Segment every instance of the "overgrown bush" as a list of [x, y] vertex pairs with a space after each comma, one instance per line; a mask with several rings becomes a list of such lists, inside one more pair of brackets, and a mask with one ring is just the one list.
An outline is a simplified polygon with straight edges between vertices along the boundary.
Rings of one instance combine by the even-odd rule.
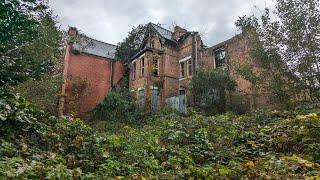
[[46, 75], [40, 79], [29, 79], [26, 81], [15, 86], [10, 87], [10, 91], [14, 92], [15, 93], [19, 93], [21, 96], [26, 98], [33, 103], [33, 105], [37, 107], [37, 108], [50, 113], [53, 115], [57, 115], [58, 106], [58, 102], [60, 97], [60, 90], [62, 82], [62, 72], [59, 71], [61, 70], [57, 70], [57, 72]]
[[194, 102], [197, 107], [204, 111], [204, 113], [208, 115], [211, 114], [223, 113], [225, 111], [226, 101], [226, 91], [234, 91], [236, 84], [232, 77], [229, 74], [228, 70], [224, 68], [215, 68], [217, 69], [209, 70], [201, 69], [197, 70], [195, 74], [192, 78], [191, 85], [191, 91], [194, 97]]
[[123, 130], [116, 133], [99, 133], [85, 124], [79, 119], [57, 118], [36, 110], [29, 102], [22, 98], [12, 94], [2, 93], [0, 97], [0, 179], [141, 179], [297, 179], [316, 179], [320, 177], [320, 140], [320, 113], [311, 113], [301, 114], [296, 112], [262, 111], [248, 115], [238, 116], [231, 114], [207, 117], [194, 113], [189, 117], [181, 117], [176, 114], [158, 114], [147, 119], [143, 126], [134, 128], [124, 124], [120, 128]]
[[131, 94], [130, 93], [128, 89], [124, 88], [119, 90], [114, 90], [108, 93], [108, 96], [96, 107], [94, 109], [91, 114], [91, 119], [94, 120], [102, 121], [125, 122], [134, 122], [138, 120], [141, 116], [141, 112], [136, 107]]

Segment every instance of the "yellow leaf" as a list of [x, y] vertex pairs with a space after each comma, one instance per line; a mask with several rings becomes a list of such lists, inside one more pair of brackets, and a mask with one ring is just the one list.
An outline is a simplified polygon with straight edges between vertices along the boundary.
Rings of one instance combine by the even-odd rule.
[[249, 169], [253, 169], [255, 166], [254, 162], [252, 161], [248, 161], [248, 162], [244, 164], [244, 168], [245, 167]]

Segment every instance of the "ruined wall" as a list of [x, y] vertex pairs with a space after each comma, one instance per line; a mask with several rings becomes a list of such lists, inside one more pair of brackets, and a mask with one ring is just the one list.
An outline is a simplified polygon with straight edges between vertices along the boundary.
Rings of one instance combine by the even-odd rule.
[[167, 98], [178, 95], [179, 91], [179, 71], [178, 54], [177, 50], [174, 47], [170, 46], [166, 46], [165, 49], [165, 53], [162, 55], [164, 64], [163, 73], [163, 86], [161, 90], [161, 101], [160, 105], [162, 106], [165, 105], [165, 102]]
[[250, 51], [247, 37], [243, 34], [239, 34], [228, 40], [206, 49], [201, 52], [201, 58], [200, 63], [202, 67], [212, 69], [210, 68], [215, 68], [215, 64], [214, 51], [222, 46], [225, 47], [226, 55], [226, 61], [230, 73], [234, 78], [237, 84], [236, 91], [231, 93], [227, 95], [227, 105], [229, 109], [243, 113], [254, 109], [258, 107], [272, 108], [272, 104], [270, 101], [271, 94], [267, 92], [263, 89], [258, 89], [253, 87], [251, 83], [237, 73], [236, 69], [245, 64], [251, 66], [253, 72], [258, 74], [265, 70], [260, 66], [259, 60], [255, 59], [250, 56]]
[[[67, 59], [68, 61], [68, 66], [66, 74], [66, 95], [64, 110], [64, 114], [72, 114], [70, 113], [82, 114], [91, 110], [107, 96], [107, 94], [111, 88], [111, 61], [105, 58], [92, 55], [84, 54], [85, 53], [75, 54], [69, 51]], [[113, 82], [115, 85], [122, 78], [123, 74], [123, 66], [120, 61], [116, 61], [113, 68], [114, 71]]]
[[[242, 112], [246, 112], [255, 108], [260, 107], [272, 108], [272, 103], [270, 103], [270, 96], [272, 95], [262, 89], [257, 89], [252, 86], [251, 82], [245, 79], [236, 72], [236, 69], [240, 66], [246, 64], [251, 66], [253, 72], [257, 74], [262, 72], [264, 69], [260, 65], [258, 60], [251, 57], [250, 54], [249, 46], [247, 37], [243, 34], [240, 34], [218, 45], [213, 47], [212, 51], [219, 46], [224, 45], [226, 49], [226, 57], [227, 63], [229, 67], [230, 73], [235, 79], [237, 84], [236, 91], [228, 95], [227, 99], [229, 108], [231, 108], [236, 111]], [[214, 52], [210, 52], [211, 54]]]

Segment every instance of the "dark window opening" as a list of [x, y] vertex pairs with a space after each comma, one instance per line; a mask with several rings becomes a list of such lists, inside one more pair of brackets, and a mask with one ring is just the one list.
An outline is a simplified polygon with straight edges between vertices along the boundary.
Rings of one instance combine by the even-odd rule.
[[158, 57], [153, 57], [153, 64], [152, 62], [153, 66], [152, 65], [153, 68], [153, 75], [155, 76], [159, 76], [159, 62]]
[[226, 61], [226, 54], [225, 49], [226, 48], [222, 47], [218, 49], [214, 52], [215, 63], [216, 67], [219, 67], [225, 65]]
[[144, 58], [142, 58], [141, 61], [140, 65], [141, 65], [140, 69], [141, 67], [141, 76], [143, 77], [144, 76], [145, 64]]
[[188, 75], [191, 76], [192, 76], [193, 72], [192, 65], [192, 61], [190, 60], [192, 59], [188, 60]]
[[184, 64], [186, 63], [182, 62], [180, 64], [180, 77], [182, 77], [182, 79], [185, 75], [185, 71], [184, 67], [185, 65]]

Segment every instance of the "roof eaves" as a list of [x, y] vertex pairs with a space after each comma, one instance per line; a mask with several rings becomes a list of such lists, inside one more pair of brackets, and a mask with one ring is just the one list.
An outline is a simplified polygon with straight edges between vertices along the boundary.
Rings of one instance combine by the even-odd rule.
[[148, 47], [147, 47], [143, 49], [137, 53], [133, 56], [132, 55], [131, 61], [135, 59], [141, 55], [145, 52], [148, 51], [152, 52], [152, 48]]

